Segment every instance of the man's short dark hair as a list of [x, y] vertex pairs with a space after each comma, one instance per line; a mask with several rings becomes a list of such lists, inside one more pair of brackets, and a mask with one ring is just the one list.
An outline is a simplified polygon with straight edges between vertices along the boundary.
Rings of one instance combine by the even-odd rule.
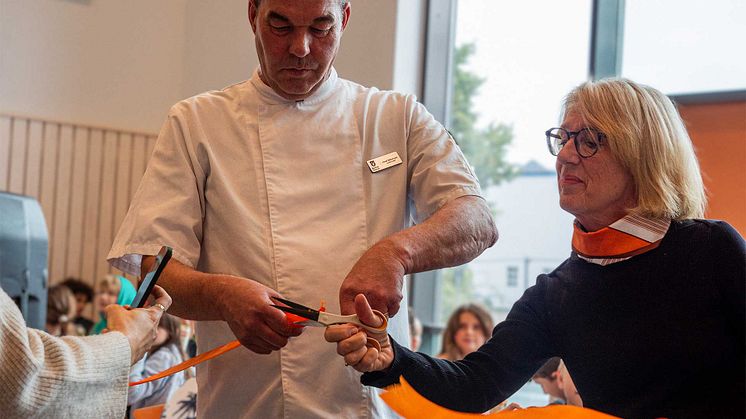
[[[345, 5], [350, 1], [348, 0], [338, 0], [338, 2], [341, 8], [343, 9]], [[261, 2], [261, 0], [248, 0], [254, 2], [256, 9], [258, 9]]]
[[561, 358], [559, 357], [553, 357], [545, 362], [545, 364], [536, 371], [532, 378], [543, 378], [552, 380], [553, 378], [552, 373], [556, 372], [559, 366]]
[[65, 286], [71, 290], [73, 294], [84, 294], [89, 302], [93, 300], [93, 290], [91, 286], [81, 280], [77, 278], [72, 277], [68, 277], [60, 284]]

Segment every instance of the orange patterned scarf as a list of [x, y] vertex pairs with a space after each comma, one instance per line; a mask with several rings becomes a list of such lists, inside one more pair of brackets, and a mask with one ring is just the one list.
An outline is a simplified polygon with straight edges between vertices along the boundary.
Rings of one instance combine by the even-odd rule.
[[576, 220], [572, 240], [572, 247], [579, 257], [591, 263], [602, 265], [606, 265], [622, 261], [651, 250], [657, 248], [668, 230], [671, 221], [667, 219], [661, 220], [653, 219], [637, 215], [628, 215], [608, 226], [593, 232], [585, 232]]

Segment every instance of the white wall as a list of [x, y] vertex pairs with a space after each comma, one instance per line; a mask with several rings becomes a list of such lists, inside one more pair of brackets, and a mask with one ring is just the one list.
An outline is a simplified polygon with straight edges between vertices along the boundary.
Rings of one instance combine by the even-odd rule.
[[[247, 19], [247, 0], [139, 0], [117, 1], [83, 0], [0, 0], [0, 112], [125, 129], [152, 132], [158, 130], [169, 107], [178, 100], [206, 90], [217, 89], [248, 78], [257, 64], [252, 34]], [[420, 0], [354, 0], [352, 4], [351, 21], [343, 38], [340, 53], [335, 64], [341, 76], [368, 85], [417, 93], [420, 85], [424, 2]]]
[[181, 95], [184, 28], [184, 0], [137, 0], [115, 1], [79, 0], [0, 0], [0, 111], [86, 124], [103, 125], [134, 130], [152, 131], [158, 128], [170, 104]]
[[183, 68], [185, 74], [182, 89], [182, 97], [187, 97], [209, 90], [218, 89], [249, 78], [254, 68], [258, 65], [251, 28], [247, 16], [247, 0], [187, 0], [184, 54], [185, 59]]

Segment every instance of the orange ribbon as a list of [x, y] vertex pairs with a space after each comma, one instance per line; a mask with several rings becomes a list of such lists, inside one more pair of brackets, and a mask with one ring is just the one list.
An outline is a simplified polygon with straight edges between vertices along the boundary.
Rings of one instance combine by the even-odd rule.
[[[192, 358], [154, 375], [138, 381], [129, 383], [130, 387], [135, 386], [160, 379], [169, 376], [206, 361], [221, 355], [234, 349], [240, 346], [239, 340], [235, 340], [226, 344]], [[295, 323], [308, 320], [300, 316], [295, 315], [291, 313], [285, 313], [287, 323], [292, 327], [302, 328], [304, 326]]]
[[239, 340], [235, 340], [226, 344], [192, 358], [154, 375], [138, 381], [129, 383], [130, 387], [135, 386], [163, 378], [184, 370], [200, 363], [216, 357], [234, 349], [240, 346]]

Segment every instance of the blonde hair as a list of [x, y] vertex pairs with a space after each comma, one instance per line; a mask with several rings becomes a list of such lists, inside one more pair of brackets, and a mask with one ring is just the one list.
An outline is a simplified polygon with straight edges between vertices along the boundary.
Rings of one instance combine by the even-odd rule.
[[100, 293], [106, 291], [111, 291], [114, 295], [118, 294], [121, 289], [121, 284], [118, 276], [111, 274], [107, 274], [96, 283], [96, 293]]
[[701, 174], [693, 146], [683, 122], [674, 105], [669, 98], [654, 88], [625, 79], [612, 78], [583, 83], [571, 91], [566, 98], [563, 107], [563, 116], [571, 112], [576, 113], [588, 126], [605, 134], [608, 146], [615, 159], [631, 173], [637, 195], [637, 206], [628, 210], [641, 215], [656, 218], [682, 219], [703, 217], [706, 204], [706, 198]]

